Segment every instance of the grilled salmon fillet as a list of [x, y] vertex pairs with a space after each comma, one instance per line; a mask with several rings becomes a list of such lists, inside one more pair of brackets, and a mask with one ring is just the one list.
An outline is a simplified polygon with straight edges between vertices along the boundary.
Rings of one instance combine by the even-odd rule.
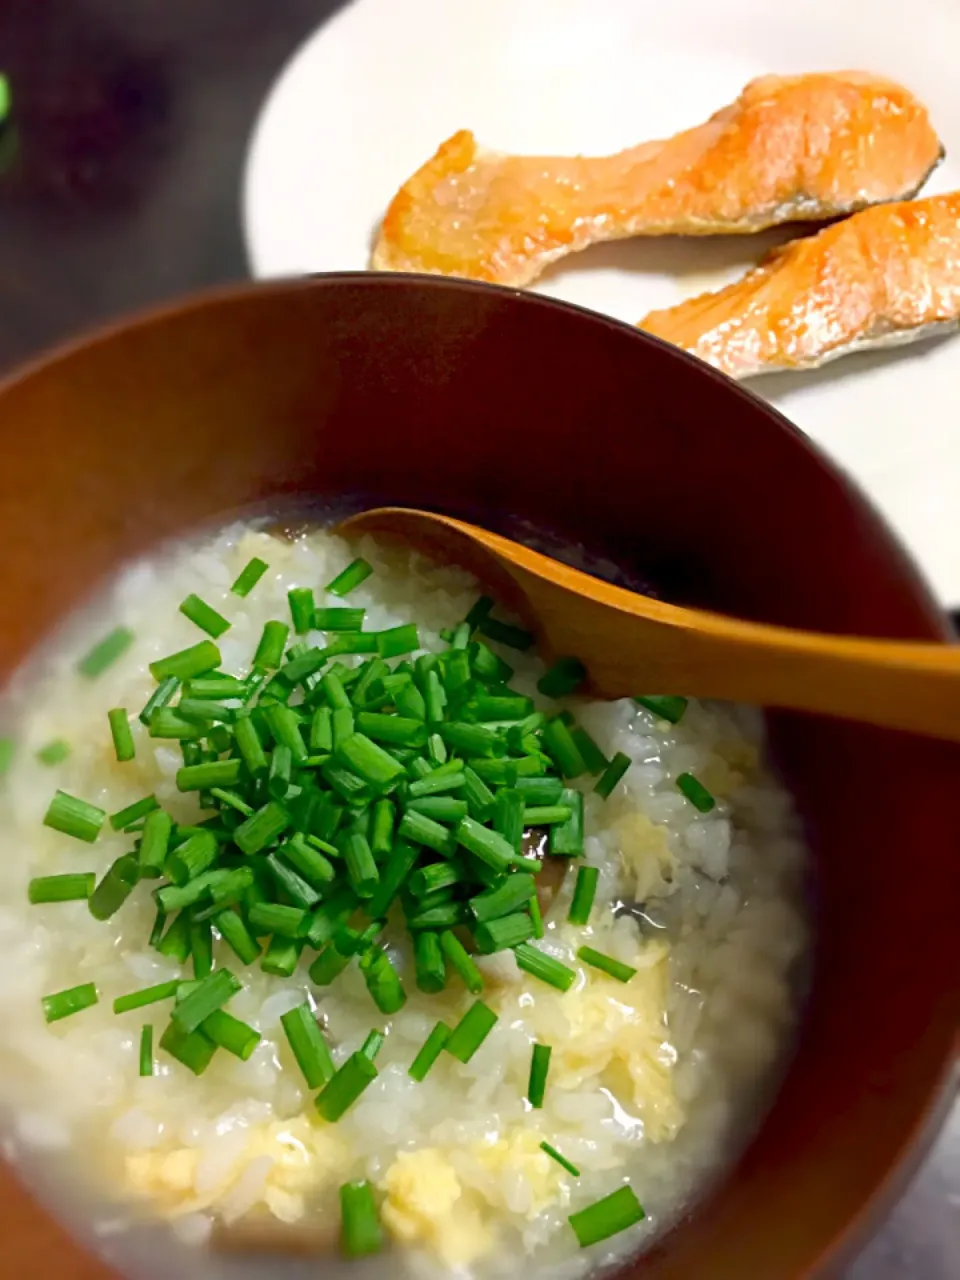
[[811, 368], [853, 351], [906, 343], [955, 326], [960, 318], [960, 192], [868, 209], [815, 234], [778, 248], [739, 281], [727, 287], [648, 314], [639, 327], [693, 353], [737, 380], [768, 371]]
[[944, 153], [924, 107], [905, 87], [862, 71], [765, 77], [750, 82], [737, 99], [705, 123], [663, 141], [649, 142], [608, 157], [543, 158], [514, 156], [481, 150], [471, 132], [459, 131], [400, 189], [387, 210], [371, 263], [376, 269], [457, 275], [513, 286], [528, 285], [553, 261], [596, 242], [632, 236], [752, 233], [775, 224], [798, 220], [823, 220], [880, 202], [905, 198], [918, 190]]

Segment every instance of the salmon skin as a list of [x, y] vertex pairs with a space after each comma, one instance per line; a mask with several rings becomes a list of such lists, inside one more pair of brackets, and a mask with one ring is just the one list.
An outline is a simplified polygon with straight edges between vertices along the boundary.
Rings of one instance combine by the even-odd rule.
[[950, 194], [867, 209], [816, 234], [778, 248], [739, 281], [727, 287], [648, 314], [639, 327], [693, 353], [736, 380], [769, 371], [812, 368], [851, 352], [907, 343], [955, 327], [960, 319], [960, 191]]
[[606, 157], [543, 158], [514, 156], [482, 150], [468, 130], [456, 133], [402, 186], [387, 210], [371, 262], [376, 269], [456, 275], [518, 287], [529, 284], [553, 261], [597, 242], [633, 236], [751, 233], [783, 222], [830, 219], [880, 202], [906, 198], [918, 191], [944, 153], [924, 107], [905, 87], [864, 72], [845, 72], [763, 77], [748, 84], [737, 100], [695, 128]]

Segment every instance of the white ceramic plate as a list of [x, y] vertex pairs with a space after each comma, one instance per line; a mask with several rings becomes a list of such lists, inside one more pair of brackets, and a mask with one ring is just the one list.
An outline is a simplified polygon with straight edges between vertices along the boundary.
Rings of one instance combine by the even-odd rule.
[[[365, 267], [378, 220], [398, 186], [457, 128], [472, 128], [484, 145], [513, 152], [609, 152], [698, 123], [735, 96], [757, 74], [859, 67], [903, 80], [926, 102], [949, 155], [926, 189], [928, 194], [960, 187], [960, 96], [956, 88], [956, 52], [960, 47], [960, 5], [954, 0], [875, 0], [867, 9], [846, 0], [723, 0], [428, 0], [355, 0], [302, 46], [278, 81], [257, 124], [245, 178], [244, 221], [251, 265], [258, 277]], [[865, 487], [920, 560], [944, 602], [960, 604], [960, 343], [957, 337], [888, 353], [850, 357], [816, 373], [767, 376], [751, 384], [825, 447]], [[710, 240], [641, 240], [598, 246], [551, 268], [536, 289], [629, 320], [735, 277], [788, 231], [761, 236]]]

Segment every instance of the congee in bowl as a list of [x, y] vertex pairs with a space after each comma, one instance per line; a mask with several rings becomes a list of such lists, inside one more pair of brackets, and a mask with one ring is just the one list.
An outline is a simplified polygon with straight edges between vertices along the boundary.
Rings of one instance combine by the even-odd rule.
[[604, 703], [582, 695], [583, 668], [571, 657], [547, 668], [524, 631], [462, 570], [368, 538], [349, 544], [323, 526], [286, 530], [247, 520], [133, 564], [19, 675], [8, 695], [0, 860], [0, 1071], [9, 1152], [30, 1164], [71, 1169], [94, 1196], [96, 1230], [122, 1236], [148, 1221], [167, 1223], [178, 1250], [304, 1251], [405, 1275], [512, 1275], [522, 1261], [537, 1276], [577, 1276], [639, 1249], [676, 1220], [739, 1154], [759, 1123], [795, 1041], [808, 947], [805, 852], [792, 799], [766, 760], [763, 720], [756, 710], [655, 695]]

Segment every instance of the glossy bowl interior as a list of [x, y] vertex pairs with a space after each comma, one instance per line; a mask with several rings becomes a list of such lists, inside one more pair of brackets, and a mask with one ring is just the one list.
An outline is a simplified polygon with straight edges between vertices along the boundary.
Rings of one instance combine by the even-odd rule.
[[[694, 361], [625, 326], [542, 299], [442, 280], [349, 276], [238, 288], [122, 325], [36, 365], [0, 388], [0, 426], [5, 446], [0, 487], [0, 672], [5, 678], [39, 639], [121, 563], [190, 528], [263, 502], [363, 500], [434, 507], [500, 528], [510, 516], [610, 553], [669, 597], [695, 600], [752, 617], [822, 629], [899, 637], [944, 638], [944, 624], [908, 560], [857, 492], [776, 413]], [[892, 1189], [942, 1099], [960, 1007], [954, 944], [960, 876], [954, 833], [960, 757], [957, 748], [814, 718], [777, 715], [773, 727], [778, 756], [805, 815], [815, 856], [819, 895], [814, 987], [801, 1041], [781, 1093], [761, 1132], [724, 1184], [634, 1269], [647, 1280], [793, 1280], [839, 1260]], [[106, 1275], [4, 1177], [0, 1209], [7, 1273], [85, 1280]]]

